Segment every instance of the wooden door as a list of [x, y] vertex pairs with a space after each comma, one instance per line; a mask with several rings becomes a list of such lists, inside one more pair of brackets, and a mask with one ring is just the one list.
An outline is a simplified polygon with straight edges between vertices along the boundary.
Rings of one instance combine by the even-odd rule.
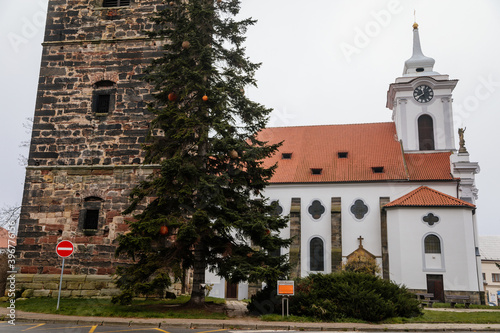
[[238, 289], [238, 285], [227, 282], [226, 287], [226, 298], [229, 299], [237, 299], [238, 297], [238, 292], [237, 294]]
[[444, 302], [445, 300], [444, 293], [443, 276], [441, 275], [427, 275], [427, 292], [429, 293], [433, 293], [434, 295], [434, 300], [439, 300], [440, 302]]

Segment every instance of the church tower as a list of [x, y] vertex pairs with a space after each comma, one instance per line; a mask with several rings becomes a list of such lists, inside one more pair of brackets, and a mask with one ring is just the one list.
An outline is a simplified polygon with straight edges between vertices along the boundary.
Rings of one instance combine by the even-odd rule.
[[[143, 79], [145, 69], [153, 59], [162, 55], [161, 41], [149, 39], [144, 32], [153, 29], [149, 16], [164, 9], [166, 5], [160, 0], [49, 0], [48, 11], [34, 120], [18, 236], [18, 272], [26, 274], [55, 274], [60, 272], [60, 261], [55, 252], [56, 244], [62, 240], [70, 240], [75, 246], [75, 253], [66, 262], [66, 272], [82, 278], [78, 281], [89, 281], [87, 276], [106, 275], [113, 274], [117, 265], [125, 260], [114, 256], [118, 235], [129, 229], [122, 212], [128, 205], [128, 193], [154, 169], [142, 164], [144, 157], [142, 147], [152, 115], [147, 111], [146, 103], [152, 100], [151, 88]], [[82, 290], [76, 291], [70, 295], [79, 296]], [[102, 295], [93, 290], [92, 296]]]
[[448, 75], [443, 75], [433, 70], [435, 60], [424, 55], [421, 48], [418, 26], [415, 22], [413, 26], [413, 54], [405, 63], [402, 77], [397, 78], [395, 82], [390, 85], [387, 95], [387, 107], [393, 111], [392, 118], [396, 125], [398, 139], [402, 141], [404, 152], [439, 151], [455, 151], [452, 110], [452, 92], [459, 80], [450, 80]]

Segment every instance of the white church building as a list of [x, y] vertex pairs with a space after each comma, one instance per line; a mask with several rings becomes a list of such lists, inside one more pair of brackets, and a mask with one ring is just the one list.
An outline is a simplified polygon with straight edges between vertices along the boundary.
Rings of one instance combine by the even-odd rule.
[[[479, 171], [478, 163], [469, 161], [469, 155], [465, 147], [464, 132], [453, 128], [452, 93], [458, 81], [433, 70], [434, 59], [424, 56], [420, 45], [418, 25], [413, 25], [413, 56], [405, 62], [403, 75], [389, 85], [386, 105], [392, 112], [392, 122], [379, 123], [270, 128], [262, 132], [260, 138], [272, 143], [284, 141], [278, 153], [266, 162], [268, 166], [278, 162], [277, 170], [265, 192], [266, 197], [279, 202], [281, 214], [289, 216], [289, 227], [282, 231], [282, 237], [293, 237], [293, 243], [287, 252], [294, 267], [291, 278], [316, 273], [329, 273], [339, 269], [354, 252], [375, 257], [380, 267], [382, 277], [404, 285], [411, 291], [433, 293], [435, 299], [444, 301], [446, 295], [468, 295], [474, 303], [479, 303], [483, 285], [481, 273], [475, 210], [477, 195], [474, 178]], [[248, 297], [248, 285], [244, 283], [234, 287], [207, 271], [206, 284], [214, 284], [210, 296], [242, 299]]]

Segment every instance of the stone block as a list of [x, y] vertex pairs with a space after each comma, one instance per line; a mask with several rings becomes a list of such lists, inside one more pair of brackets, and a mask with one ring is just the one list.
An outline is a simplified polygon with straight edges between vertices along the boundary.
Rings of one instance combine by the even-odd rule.
[[33, 297], [34, 291], [33, 289], [27, 289], [22, 293], [22, 297], [24, 298], [28, 298]]
[[34, 290], [33, 293], [33, 297], [49, 297], [51, 293], [51, 291], [49, 290]]
[[59, 283], [49, 282], [51, 283], [45, 283], [44, 285], [44, 289], [49, 289], [58, 290], [59, 288]]
[[33, 282], [33, 277], [34, 279], [35, 274], [16, 274], [15, 277], [17, 283], [28, 282]]
[[97, 290], [81, 290], [81, 296], [84, 297], [92, 297], [97, 296], [101, 293]]
[[102, 289], [99, 295], [102, 296], [117, 296], [121, 294], [121, 293], [120, 289]]
[[71, 297], [80, 297], [81, 295], [81, 290], [71, 290]]
[[81, 290], [81, 287], [82, 283], [76, 282], [67, 282], [66, 289], [69, 290]]
[[113, 280], [113, 279], [111, 276], [107, 275], [87, 275], [86, 278], [86, 282], [95, 282], [99, 281], [100, 282], [102, 281], [107, 282]]
[[84, 290], [95, 290], [96, 288], [96, 283], [94, 282], [85, 282], [81, 285], [81, 289]]
[[33, 277], [33, 282], [58, 282], [60, 278], [60, 275], [56, 274], [35, 274]]

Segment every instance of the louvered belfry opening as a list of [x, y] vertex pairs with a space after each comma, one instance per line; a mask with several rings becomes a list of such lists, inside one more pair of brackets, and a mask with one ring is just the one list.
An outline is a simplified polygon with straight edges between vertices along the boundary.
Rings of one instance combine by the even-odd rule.
[[129, 6], [130, 4], [130, 0], [104, 0], [102, 6], [105, 7], [112, 7]]

